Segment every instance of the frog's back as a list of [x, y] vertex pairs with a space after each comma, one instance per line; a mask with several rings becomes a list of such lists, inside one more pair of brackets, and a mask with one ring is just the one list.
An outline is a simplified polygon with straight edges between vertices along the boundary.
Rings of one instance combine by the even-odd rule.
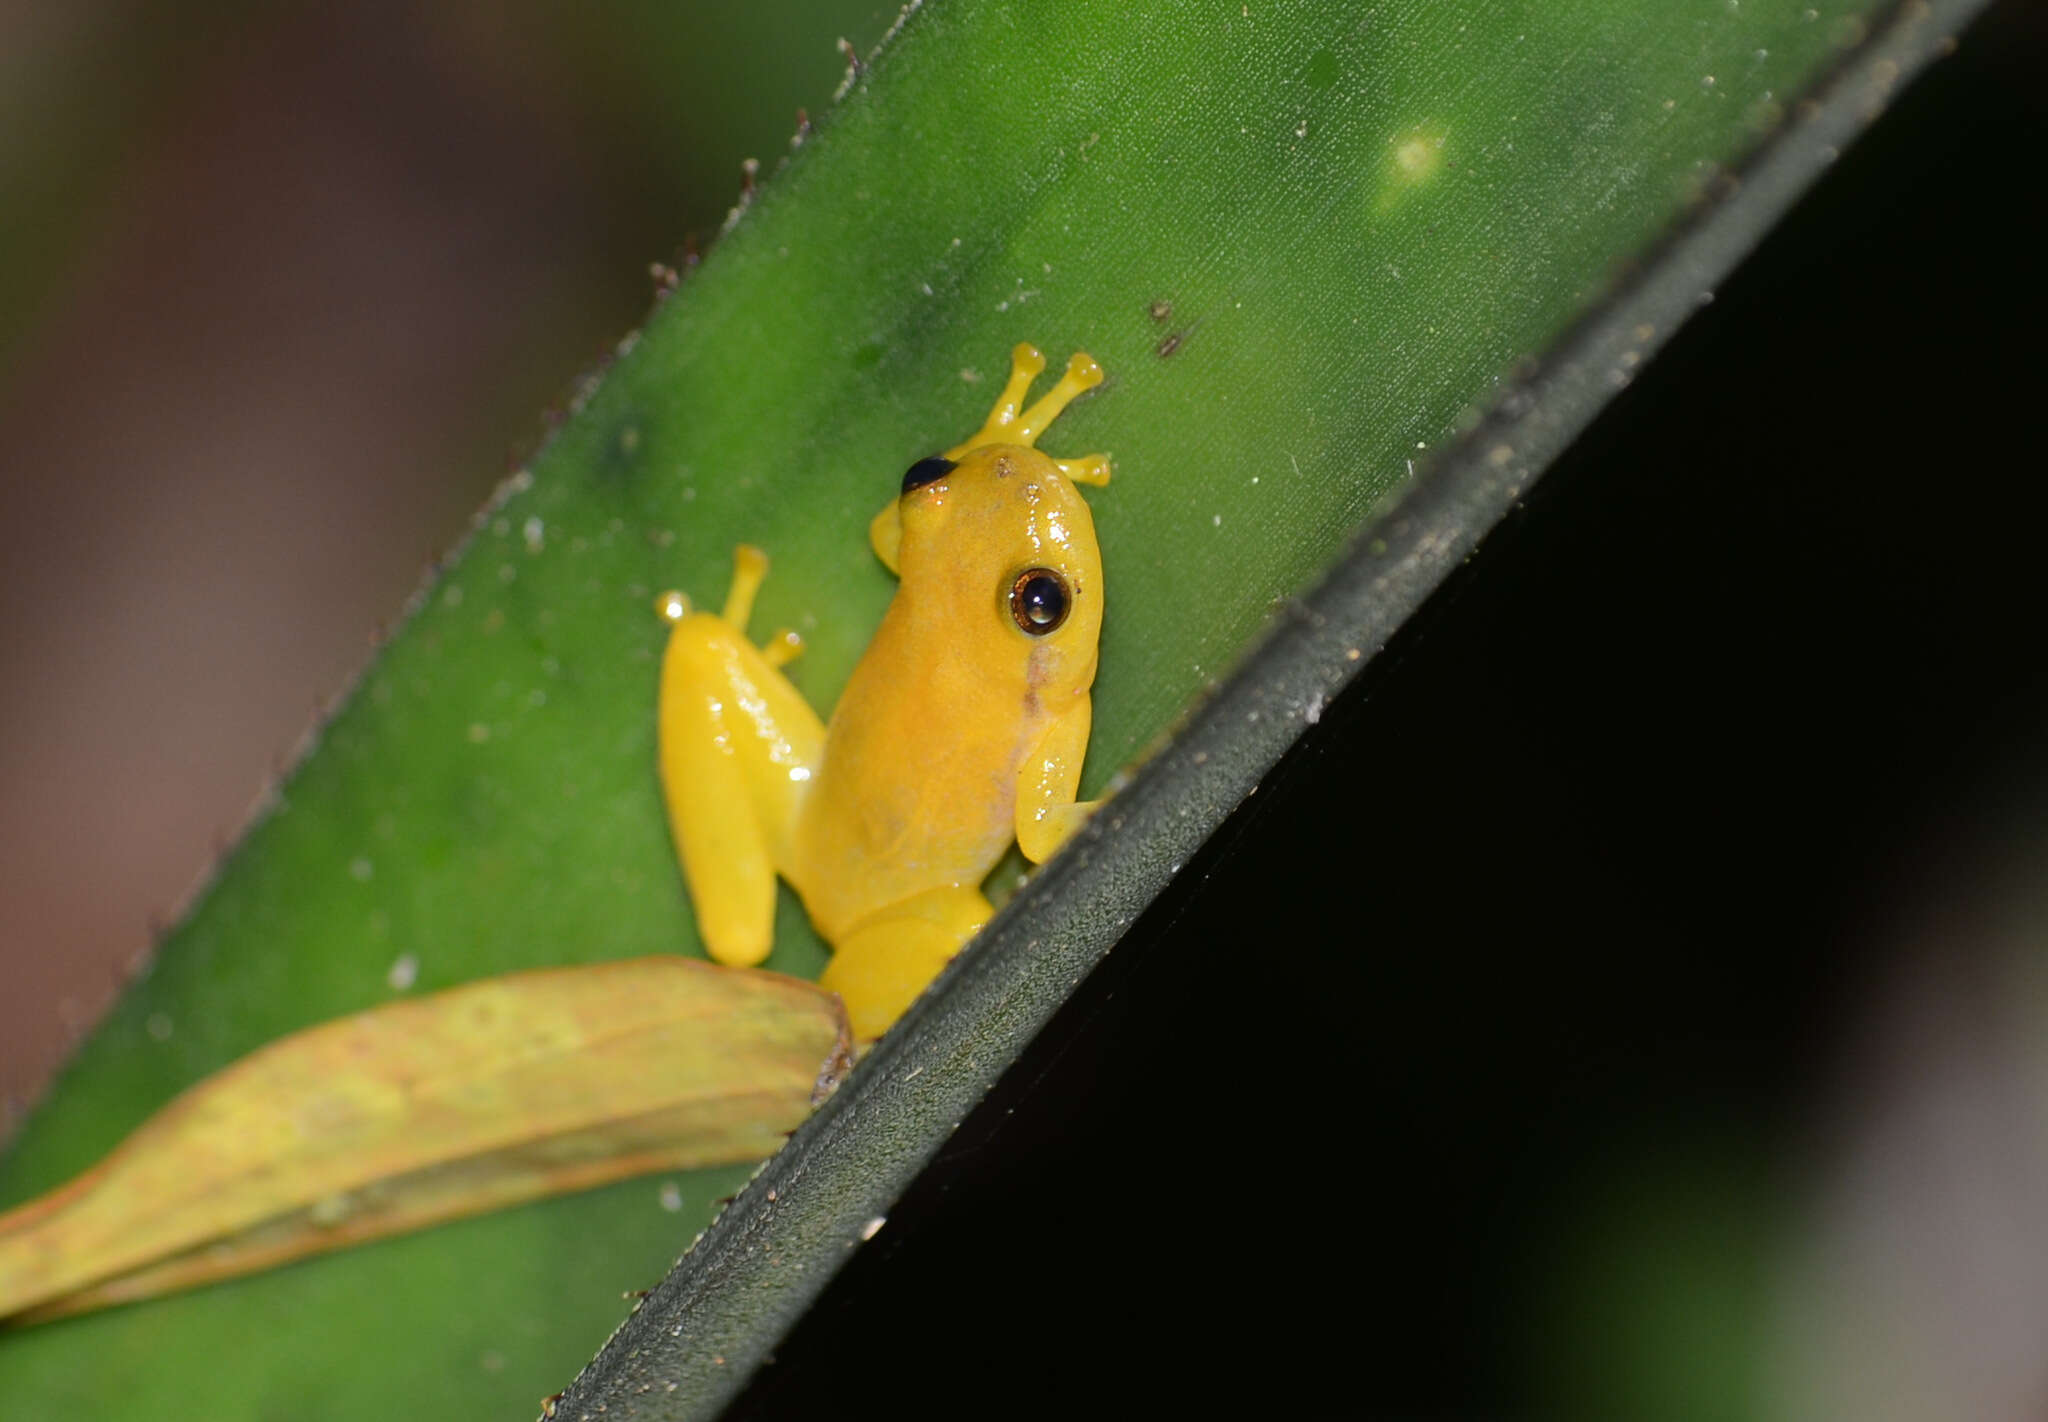
[[[933, 888], [977, 885], [1014, 838], [1018, 780], [1026, 762], [1054, 726], [1077, 717], [1085, 737], [1102, 601], [1100, 561], [1087, 505], [1053, 462], [1031, 448], [996, 445], [977, 450], [902, 496], [898, 592], [833, 713], [815, 785], [799, 829], [792, 879], [821, 930], [833, 940], [876, 911]], [[1050, 599], [1058, 600], [1057, 618], [1046, 624]]]

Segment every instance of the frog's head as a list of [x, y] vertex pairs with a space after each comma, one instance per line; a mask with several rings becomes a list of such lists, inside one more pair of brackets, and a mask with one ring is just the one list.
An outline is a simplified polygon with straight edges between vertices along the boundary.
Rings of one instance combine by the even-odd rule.
[[1085, 689], [1092, 679], [1102, 610], [1102, 575], [1092, 518], [1077, 484], [1106, 485], [1111, 467], [1106, 455], [1059, 461], [1035, 449], [1035, 439], [1070, 402], [1104, 378], [1091, 356], [1077, 352], [1054, 388], [1020, 414], [1021, 399], [1046, 362], [1034, 346], [1015, 347], [1011, 376], [982, 429], [966, 442], [913, 464], [903, 477], [901, 493], [871, 524], [871, 543], [925, 616], [944, 619], [955, 631], [961, 651], [986, 650], [1008, 662], [1007, 650], [1025, 651], [1033, 687]]

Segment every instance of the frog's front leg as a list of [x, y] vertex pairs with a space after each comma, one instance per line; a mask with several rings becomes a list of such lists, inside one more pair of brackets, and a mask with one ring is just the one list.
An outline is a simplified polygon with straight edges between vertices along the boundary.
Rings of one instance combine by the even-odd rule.
[[974, 887], [946, 886], [925, 891], [869, 916], [838, 938], [831, 960], [819, 979], [820, 985], [841, 995], [856, 1040], [864, 1044], [880, 1036], [905, 1012], [943, 968], [993, 915], [989, 901]]
[[[992, 916], [992, 905], [975, 887], [947, 886], [925, 891], [868, 917], [838, 938], [832, 959], [820, 979], [821, 986], [840, 993], [857, 1041], [875, 1039], [897, 1019]], [[1100, 801], [1078, 802], [1075, 797], [1091, 724], [1091, 705], [1084, 694], [1062, 714], [1048, 723], [1017, 769], [1014, 825], [1019, 848], [1032, 863], [1043, 862], [1094, 813]]]
[[1014, 819], [1016, 836], [1021, 853], [1033, 863], [1043, 863], [1095, 812], [1101, 801], [1078, 802], [1076, 796], [1092, 720], [1092, 707], [1085, 693], [1077, 698], [1077, 703], [1052, 720], [1022, 760], [1017, 773]]
[[801, 646], [793, 633], [779, 632], [761, 649], [747, 640], [746, 624], [769, 563], [760, 549], [738, 548], [731, 590], [722, 613], [692, 612], [680, 594], [665, 594], [661, 608], [673, 623], [662, 668], [658, 723], [661, 779], [673, 832], [702, 938], [711, 957], [725, 964], [748, 966], [764, 960], [772, 945], [776, 875], [789, 867], [795, 825], [819, 764], [824, 738], [824, 725], [779, 669]]

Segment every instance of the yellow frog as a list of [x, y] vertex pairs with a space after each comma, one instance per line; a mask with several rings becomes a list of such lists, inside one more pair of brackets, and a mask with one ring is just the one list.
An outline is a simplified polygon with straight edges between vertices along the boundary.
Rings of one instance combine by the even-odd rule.
[[896, 498], [870, 524], [871, 545], [900, 586], [826, 725], [779, 670], [802, 646], [793, 632], [780, 631], [757, 649], [745, 629], [768, 563], [760, 549], [741, 546], [724, 611], [692, 613], [681, 594], [665, 594], [662, 608], [673, 624], [662, 670], [659, 706], [660, 768], [671, 824], [704, 943], [719, 963], [758, 964], [772, 947], [775, 875], [789, 880], [835, 953], [820, 982], [843, 997], [857, 1038], [867, 1042], [884, 1032], [993, 913], [979, 885], [1013, 839], [1033, 863], [1047, 859], [1096, 807], [1075, 798], [1089, 731], [1104, 594], [1091, 513], [1074, 485], [1108, 482], [1107, 455], [1057, 461], [1033, 448], [1037, 438], [1074, 397], [1102, 381], [1100, 365], [1078, 352], [1055, 387], [1020, 415], [1020, 403], [1046, 361], [1032, 345], [1017, 345], [1007, 384], [980, 431], [963, 443], [911, 466]]

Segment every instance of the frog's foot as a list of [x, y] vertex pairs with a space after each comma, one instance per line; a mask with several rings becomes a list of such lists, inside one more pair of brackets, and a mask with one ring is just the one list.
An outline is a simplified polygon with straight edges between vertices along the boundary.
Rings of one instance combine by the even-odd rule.
[[989, 413], [981, 430], [960, 445], [946, 452], [945, 458], [956, 460], [974, 449], [997, 442], [1010, 442], [1007, 436], [1017, 421], [1023, 397], [1032, 383], [1045, 367], [1045, 356], [1034, 346], [1024, 341], [1013, 348], [1011, 371], [1004, 388]]
[[1018, 826], [1019, 847], [1027, 859], [1035, 864], [1044, 862], [1081, 828], [1104, 802], [1099, 800], [1061, 803], [1046, 805]]
[[[1087, 353], [1075, 352], [1057, 385], [1020, 414], [1021, 403], [1032, 382], [1045, 369], [1045, 357], [1027, 341], [1013, 348], [1011, 374], [980, 431], [969, 439], [946, 452], [944, 457], [956, 461], [970, 451], [994, 444], [1015, 444], [1031, 448], [1044, 429], [1080, 394], [1100, 383], [1104, 377], [1100, 365]], [[1077, 465], [1091, 465], [1091, 461], [1082, 459]], [[1106, 475], [1107, 462], [1100, 461]]]
[[931, 890], [888, 908], [840, 937], [831, 960], [820, 978], [820, 985], [839, 994], [845, 1003], [856, 1040], [865, 1044], [885, 1032], [994, 913], [986, 898], [975, 889], [951, 887]]
[[1077, 396], [1101, 383], [1104, 378], [1103, 370], [1093, 357], [1083, 352], [1076, 352], [1070, 359], [1066, 370], [1056, 385], [1021, 415], [1006, 442], [1033, 446], [1037, 438]]
[[[768, 571], [769, 561], [763, 551], [750, 545], [739, 545], [735, 551], [735, 572], [725, 605], [718, 617], [743, 636], [752, 612], [753, 603]], [[803, 638], [794, 629], [784, 627], [776, 629], [758, 648], [769, 667], [780, 668], [795, 660], [804, 649]], [[656, 597], [656, 611], [668, 622], [677, 625], [693, 614], [694, 609], [688, 597], [680, 591], [669, 590]]]
[[[717, 616], [743, 634], [758, 591], [765, 579], [769, 564], [766, 554], [752, 545], [741, 545], [735, 548], [735, 572], [725, 605]], [[655, 606], [657, 613], [670, 624], [678, 624], [693, 616], [696, 610], [687, 595], [678, 590], [667, 590], [656, 597]], [[760, 649], [778, 665], [786, 663], [801, 650], [801, 638], [791, 629], [778, 629]], [[777, 645], [786, 643], [792, 650], [782, 653], [770, 650]]]

